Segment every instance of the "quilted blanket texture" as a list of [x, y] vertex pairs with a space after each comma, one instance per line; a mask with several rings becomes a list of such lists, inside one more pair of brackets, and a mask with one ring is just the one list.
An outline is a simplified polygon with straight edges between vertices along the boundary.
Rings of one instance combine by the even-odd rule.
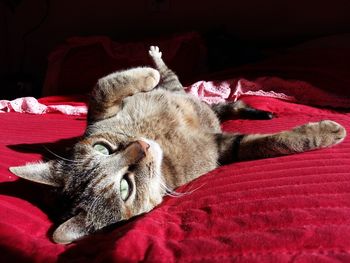
[[[50, 239], [53, 224], [47, 211], [52, 210], [49, 189], [16, 178], [7, 170], [9, 166], [18, 165], [31, 161], [53, 157], [46, 149], [53, 151], [83, 133], [85, 126], [85, 118], [54, 113], [41, 115], [23, 114], [12, 112], [0, 114], [0, 182], [0, 262], [136, 262], [140, 261], [151, 262], [350, 262], [350, 142], [348, 137], [343, 143], [332, 148], [284, 157], [235, 163], [221, 167], [178, 189], [178, 192], [188, 193], [180, 197], [166, 197], [163, 203], [151, 212], [126, 223], [115, 226], [108, 231], [67, 246], [54, 244]], [[273, 111], [278, 117], [269, 121], [230, 120], [222, 124], [224, 131], [254, 133], [269, 133], [291, 128], [302, 123], [327, 119], [335, 120], [350, 130], [350, 113], [312, 107], [267, 97], [244, 97], [246, 102], [258, 108]]]

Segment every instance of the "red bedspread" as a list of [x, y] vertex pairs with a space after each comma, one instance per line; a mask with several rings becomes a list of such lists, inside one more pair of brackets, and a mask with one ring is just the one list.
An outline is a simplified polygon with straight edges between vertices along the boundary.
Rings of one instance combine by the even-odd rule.
[[[167, 197], [162, 204], [151, 212], [102, 234], [95, 235], [74, 244], [66, 246], [52, 243], [49, 237], [52, 230], [52, 223], [48, 216], [50, 195], [47, 188], [18, 179], [7, 170], [9, 166], [18, 165], [45, 157], [53, 157], [41, 145], [55, 151], [58, 145], [65, 145], [70, 139], [82, 134], [86, 125], [83, 117], [54, 114], [35, 115], [3, 112], [0, 116], [0, 182], [0, 261], [23, 262], [33, 261], [40, 262], [85, 262], [89, 261], [108, 262], [229, 262], [350, 262], [350, 138], [333, 148], [278, 158], [236, 163], [219, 168], [180, 188], [179, 192], [190, 193], [179, 198]], [[223, 123], [223, 130], [245, 132], [275, 132], [307, 122], [328, 119], [338, 121], [350, 131], [350, 112], [339, 112], [291, 103], [271, 98], [257, 97], [246, 97], [245, 100], [253, 106], [275, 112], [278, 117], [268, 121], [232, 120]]]
[[[332, 148], [290, 156], [231, 164], [217, 169], [182, 187], [177, 191], [189, 193], [179, 198], [167, 197], [162, 204], [151, 212], [126, 223], [114, 227], [108, 232], [95, 235], [68, 246], [54, 244], [50, 239], [53, 228], [51, 218], [54, 214], [52, 195], [48, 188], [18, 179], [8, 171], [8, 167], [45, 158], [53, 158], [49, 151], [59, 152], [76, 137], [83, 133], [85, 126], [85, 117], [64, 115], [56, 113], [37, 115], [10, 112], [0, 114], [0, 262], [166, 262], [344, 262], [350, 262], [350, 136], [344, 142]], [[348, 101], [350, 97], [349, 87], [350, 35], [309, 43], [260, 63], [230, 70], [205, 80], [238, 78], [243, 77], [252, 80], [262, 76], [275, 76], [290, 80], [306, 81], [312, 85]], [[350, 134], [350, 109], [339, 111], [313, 107], [266, 97], [243, 97], [252, 106], [277, 113], [277, 118], [268, 121], [232, 120], [225, 122], [222, 126], [225, 131], [256, 133], [274, 132], [291, 128], [306, 122], [327, 119], [335, 120], [345, 126]], [[63, 97], [39, 100], [44, 105], [81, 105], [80, 100], [72, 100]], [[75, 80], [67, 77], [66, 81]], [[316, 99], [310, 94], [309, 99]]]

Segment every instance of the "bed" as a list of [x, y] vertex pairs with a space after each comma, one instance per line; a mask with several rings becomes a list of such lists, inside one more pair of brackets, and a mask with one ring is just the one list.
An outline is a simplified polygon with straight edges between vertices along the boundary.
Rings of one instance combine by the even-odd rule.
[[[350, 262], [350, 141], [347, 137], [344, 142], [332, 148], [283, 157], [235, 163], [221, 167], [178, 189], [178, 192], [187, 193], [179, 197], [166, 197], [163, 203], [151, 212], [70, 245], [59, 245], [52, 242], [50, 236], [54, 228], [52, 219], [55, 215], [53, 192], [49, 188], [18, 179], [8, 171], [8, 167], [42, 159], [49, 159], [60, 153], [83, 133], [85, 126], [86, 109], [85, 96], [46, 96], [38, 100], [27, 98], [9, 102], [4, 100], [0, 104], [0, 134], [0, 262], [221, 262]], [[273, 120], [227, 120], [221, 125], [224, 131], [252, 133], [267, 133], [280, 131], [308, 122], [329, 119], [337, 121], [350, 131], [350, 47], [350, 36], [344, 35], [319, 39], [292, 48], [265, 60], [225, 70], [218, 73], [203, 75], [195, 81], [188, 81], [187, 90], [209, 103], [218, 101], [240, 99], [257, 108], [274, 112], [276, 116]], [[50, 95], [50, 89], [57, 92], [57, 87], [50, 87], [60, 77], [57, 72], [49, 74], [46, 83], [46, 93]], [[52, 66], [50, 70], [57, 69], [58, 63]]]

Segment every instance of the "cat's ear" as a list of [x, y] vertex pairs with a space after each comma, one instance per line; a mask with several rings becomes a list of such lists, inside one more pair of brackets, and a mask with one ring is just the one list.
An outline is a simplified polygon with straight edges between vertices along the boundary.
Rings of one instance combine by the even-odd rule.
[[68, 244], [72, 242], [76, 241], [89, 234], [86, 228], [85, 223], [85, 216], [82, 212], [77, 215], [71, 218], [65, 222], [60, 225], [54, 232], [53, 234], [53, 238], [54, 242], [62, 244]]
[[24, 179], [39, 183], [48, 185], [56, 187], [60, 187], [61, 185], [61, 181], [59, 177], [58, 179], [53, 172], [54, 171], [53, 167], [54, 161], [48, 161], [50, 162], [41, 163], [43, 162], [28, 164], [23, 166], [11, 167], [9, 169], [12, 173]]

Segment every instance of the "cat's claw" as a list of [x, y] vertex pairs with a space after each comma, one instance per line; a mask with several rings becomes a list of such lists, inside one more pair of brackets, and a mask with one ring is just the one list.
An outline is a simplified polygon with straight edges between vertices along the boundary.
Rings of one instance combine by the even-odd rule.
[[162, 51], [161, 53], [158, 46], [151, 46], [149, 52], [150, 56], [156, 58], [161, 58], [162, 56]]

